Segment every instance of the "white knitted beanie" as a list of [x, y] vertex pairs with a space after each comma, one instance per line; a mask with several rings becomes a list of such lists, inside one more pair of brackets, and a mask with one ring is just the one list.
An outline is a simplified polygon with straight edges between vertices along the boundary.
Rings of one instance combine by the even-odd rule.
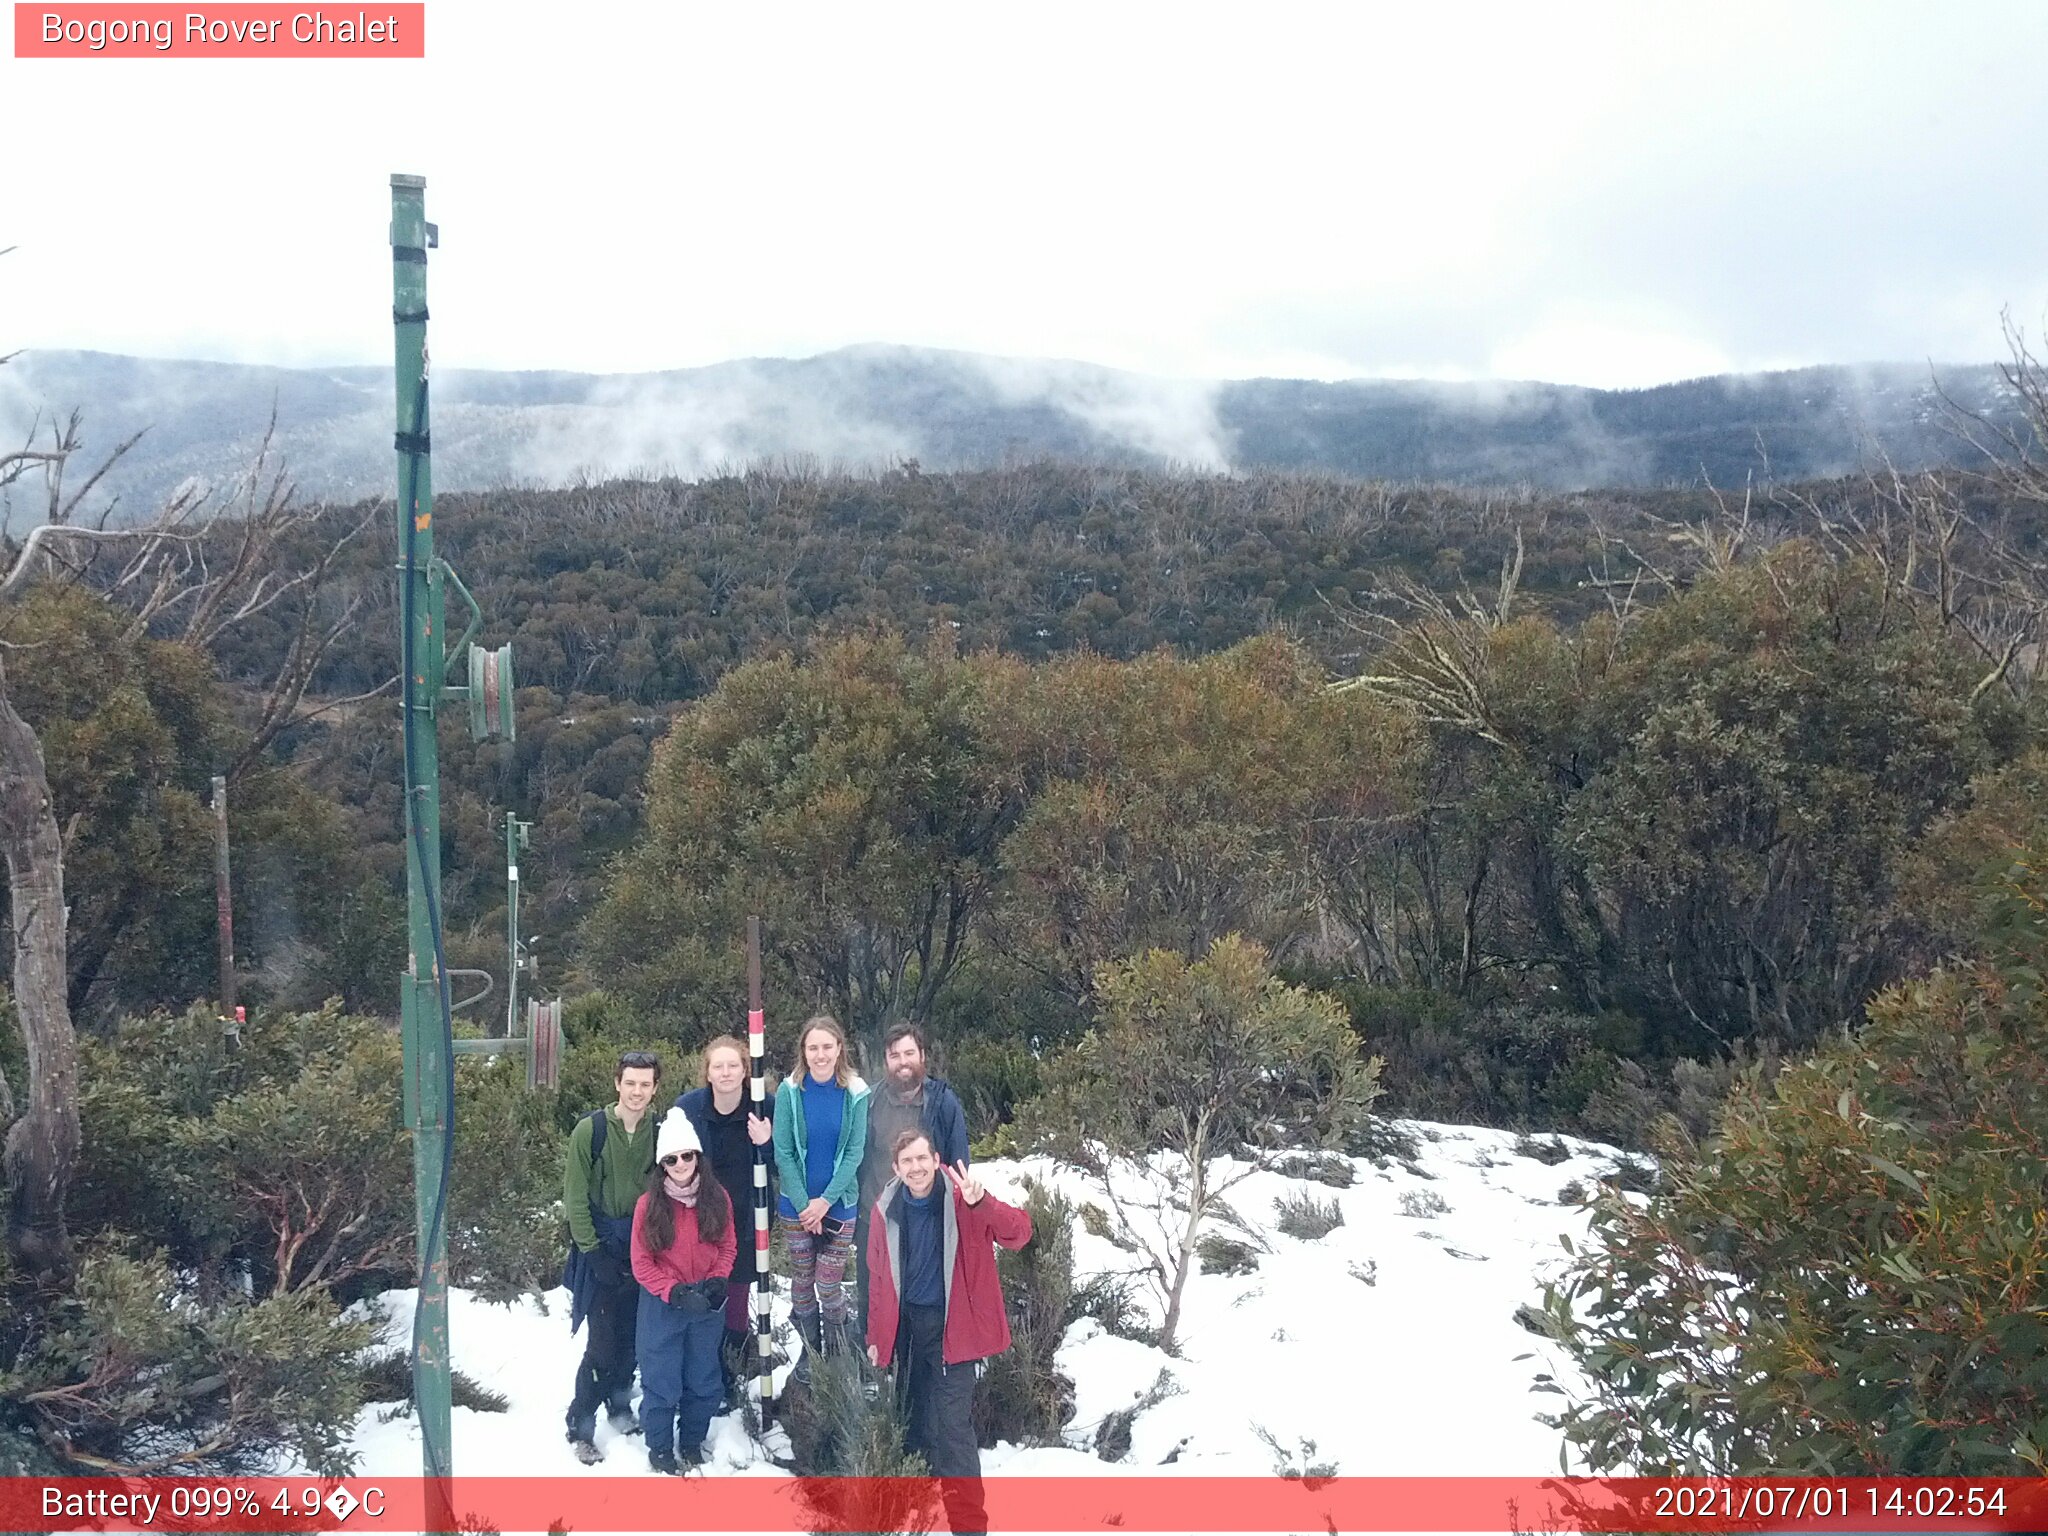
[[693, 1123], [680, 1108], [671, 1108], [660, 1125], [657, 1136], [656, 1162], [678, 1152], [702, 1152], [702, 1144]]

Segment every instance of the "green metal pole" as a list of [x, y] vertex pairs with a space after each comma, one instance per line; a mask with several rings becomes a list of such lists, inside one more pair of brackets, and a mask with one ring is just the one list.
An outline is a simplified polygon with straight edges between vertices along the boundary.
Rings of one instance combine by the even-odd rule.
[[441, 583], [434, 551], [428, 435], [426, 252], [437, 234], [424, 218], [424, 177], [393, 174], [390, 240], [393, 257], [402, 705], [406, 786], [409, 954], [400, 987], [405, 1125], [412, 1132], [420, 1276], [414, 1339], [414, 1393], [422, 1436], [423, 1474], [429, 1481], [429, 1531], [451, 1531], [446, 1483], [452, 1472], [445, 1196], [452, 1064], [445, 1020], [446, 992], [436, 930], [440, 906], [439, 776], [436, 725], [445, 665]]
[[519, 984], [518, 900], [519, 892], [518, 824], [515, 816], [508, 810], [505, 820], [507, 875], [507, 1002], [505, 1036], [515, 1038], [519, 1032], [518, 1004]]
[[516, 1037], [522, 1032], [519, 1012], [520, 978], [527, 965], [522, 955], [519, 932], [520, 876], [520, 849], [527, 843], [527, 831], [531, 824], [520, 820], [508, 810], [506, 817], [507, 901], [507, 1006], [505, 1034], [508, 1039]]

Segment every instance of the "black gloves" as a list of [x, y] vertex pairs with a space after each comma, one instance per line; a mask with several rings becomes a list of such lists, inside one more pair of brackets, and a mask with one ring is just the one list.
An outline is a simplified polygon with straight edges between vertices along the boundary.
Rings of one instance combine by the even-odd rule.
[[669, 1307], [687, 1315], [700, 1315], [711, 1311], [711, 1304], [698, 1285], [677, 1284], [670, 1292], [667, 1303]]
[[700, 1315], [723, 1306], [727, 1297], [728, 1283], [725, 1277], [712, 1277], [692, 1284], [679, 1284], [672, 1288], [667, 1303], [670, 1307], [688, 1315]]
[[592, 1274], [600, 1286], [608, 1288], [616, 1288], [624, 1284], [628, 1276], [626, 1265], [615, 1253], [601, 1243], [598, 1247], [585, 1253], [585, 1258]]

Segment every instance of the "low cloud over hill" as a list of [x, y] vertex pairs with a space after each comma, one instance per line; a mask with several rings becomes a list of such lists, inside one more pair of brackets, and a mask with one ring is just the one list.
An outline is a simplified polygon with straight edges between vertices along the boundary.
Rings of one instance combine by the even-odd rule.
[[[1828, 367], [1707, 379], [1627, 392], [1539, 384], [1168, 380], [1083, 364], [875, 346], [795, 360], [761, 359], [641, 375], [453, 371], [436, 376], [432, 423], [437, 487], [468, 490], [650, 473], [697, 477], [755, 462], [810, 458], [835, 467], [888, 466], [912, 458], [929, 468], [971, 468], [1035, 456], [1219, 471], [1279, 468], [1401, 481], [1526, 484], [1551, 489], [1740, 480], [1764, 468], [1781, 479], [1843, 474], [1881, 461], [1912, 469], [1967, 457], [1946, 421], [1942, 397], [1999, 416], [2011, 408], [1994, 368]], [[142, 359], [103, 353], [47, 351], [24, 354], [0, 374], [0, 432], [18, 440], [40, 419], [83, 407], [90, 443], [105, 448], [146, 427], [144, 439], [108, 483], [132, 512], [193, 477], [223, 488], [247, 467], [275, 408], [278, 445], [305, 495], [341, 499], [383, 494], [391, 484], [392, 381], [384, 367], [306, 369]]]

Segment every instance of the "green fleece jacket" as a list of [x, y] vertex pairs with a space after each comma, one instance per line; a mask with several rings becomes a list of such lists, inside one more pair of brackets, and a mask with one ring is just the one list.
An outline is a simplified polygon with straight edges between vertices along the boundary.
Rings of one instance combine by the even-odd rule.
[[630, 1217], [653, 1169], [657, 1117], [651, 1110], [643, 1114], [635, 1131], [626, 1132], [615, 1105], [606, 1107], [607, 1133], [603, 1151], [603, 1177], [594, 1182], [591, 1152], [592, 1126], [589, 1114], [579, 1117], [569, 1139], [563, 1179], [564, 1209], [573, 1239], [582, 1251], [592, 1252], [600, 1245], [590, 1214], [592, 1183], [600, 1183], [599, 1210], [612, 1217]]
[[[778, 1090], [778, 1103], [773, 1126], [773, 1142], [782, 1191], [800, 1211], [806, 1203], [807, 1126], [800, 1088], [806, 1074], [784, 1078]], [[841, 1121], [832, 1180], [824, 1195], [834, 1205], [859, 1203], [859, 1172], [867, 1141], [868, 1085], [855, 1073], [848, 1084], [846, 1111]]]

